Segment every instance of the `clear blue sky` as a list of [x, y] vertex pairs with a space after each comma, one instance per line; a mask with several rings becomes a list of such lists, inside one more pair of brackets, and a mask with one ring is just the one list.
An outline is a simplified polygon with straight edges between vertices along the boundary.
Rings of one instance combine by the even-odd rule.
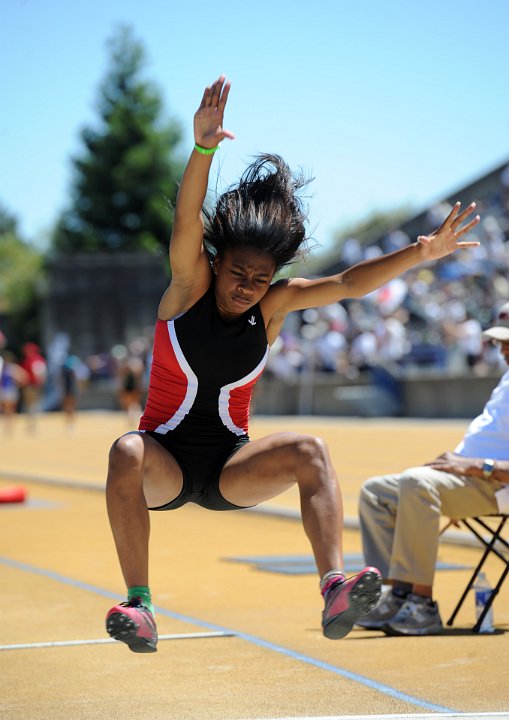
[[252, 3], [161, 0], [0, 0], [0, 102], [0, 203], [17, 218], [24, 237], [43, 245], [45, 235], [68, 200], [71, 180], [70, 156], [79, 150], [79, 130], [95, 122], [97, 91], [107, 67], [106, 41], [120, 23], [130, 24], [147, 51], [146, 77], [157, 84], [165, 101], [165, 113], [181, 122], [185, 138], [182, 151], [186, 156], [192, 145], [192, 117], [205, 86], [222, 72], [232, 80], [232, 87], [225, 125], [237, 135], [236, 141], [222, 143], [220, 168], [225, 183], [235, 180], [251, 156], [260, 151], [280, 153], [291, 165], [315, 176], [310, 217], [316, 239], [325, 247], [334, 231], [376, 209], [390, 209], [410, 202], [417, 211], [509, 159], [509, 105], [508, 0], [366, 0], [355, 2], [343, 0], [258, 0]]

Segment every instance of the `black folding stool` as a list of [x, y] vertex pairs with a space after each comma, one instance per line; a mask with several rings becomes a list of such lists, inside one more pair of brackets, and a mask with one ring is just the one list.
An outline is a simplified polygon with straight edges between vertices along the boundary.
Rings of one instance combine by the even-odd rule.
[[[493, 589], [490, 597], [483, 611], [473, 627], [473, 632], [478, 633], [482, 623], [493, 603], [509, 572], [509, 555], [504, 555], [502, 551], [496, 547], [497, 543], [503, 546], [502, 550], [509, 551], [509, 543], [502, 536], [502, 532], [506, 523], [509, 519], [509, 514], [495, 514], [483, 517], [495, 519], [495, 525], [491, 526], [481, 517], [475, 517], [457, 520], [458, 524], [467, 528], [486, 548], [459, 601], [446, 624], [451, 627], [458, 612], [472, 587], [486, 560], [492, 554], [496, 555], [504, 565], [503, 571], [497, 583]], [[485, 535], [480, 533], [485, 530]]]

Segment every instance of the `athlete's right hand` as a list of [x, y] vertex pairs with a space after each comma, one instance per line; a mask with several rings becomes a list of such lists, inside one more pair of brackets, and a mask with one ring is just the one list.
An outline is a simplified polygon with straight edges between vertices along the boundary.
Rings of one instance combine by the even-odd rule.
[[209, 87], [205, 88], [201, 103], [194, 117], [194, 138], [196, 143], [202, 147], [209, 149], [215, 147], [225, 138], [234, 139], [234, 135], [231, 131], [223, 129], [223, 120], [224, 112], [230, 88], [230, 82], [226, 80], [223, 74]]

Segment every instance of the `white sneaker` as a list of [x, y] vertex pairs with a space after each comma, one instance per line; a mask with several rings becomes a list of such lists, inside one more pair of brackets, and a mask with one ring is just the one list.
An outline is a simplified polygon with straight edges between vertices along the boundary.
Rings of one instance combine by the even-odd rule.
[[431, 601], [425, 597], [413, 594], [409, 594], [400, 608], [398, 612], [380, 628], [388, 635], [416, 636], [425, 635], [434, 635], [443, 632], [443, 627], [437, 603]]

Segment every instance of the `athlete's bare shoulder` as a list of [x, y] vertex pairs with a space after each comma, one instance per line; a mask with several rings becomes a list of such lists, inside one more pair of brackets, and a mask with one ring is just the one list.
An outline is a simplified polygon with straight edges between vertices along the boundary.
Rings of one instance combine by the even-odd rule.
[[289, 279], [282, 279], [277, 281], [272, 284], [266, 294], [260, 302], [264, 316], [269, 318], [275, 314], [284, 313], [285, 315], [295, 309], [296, 299], [299, 295], [301, 291], [301, 278], [291, 278]]
[[177, 278], [173, 278], [161, 299], [158, 310], [158, 319], [168, 321], [185, 312], [191, 307], [206, 293], [210, 286], [212, 275], [211, 272], [198, 280], [195, 279], [193, 283], [185, 283]]
[[293, 293], [291, 286], [291, 281], [287, 279], [282, 279], [272, 284], [267, 292], [260, 302], [260, 308], [264, 319], [269, 345], [274, 342], [280, 331], [286, 317], [291, 308], [291, 297]]

